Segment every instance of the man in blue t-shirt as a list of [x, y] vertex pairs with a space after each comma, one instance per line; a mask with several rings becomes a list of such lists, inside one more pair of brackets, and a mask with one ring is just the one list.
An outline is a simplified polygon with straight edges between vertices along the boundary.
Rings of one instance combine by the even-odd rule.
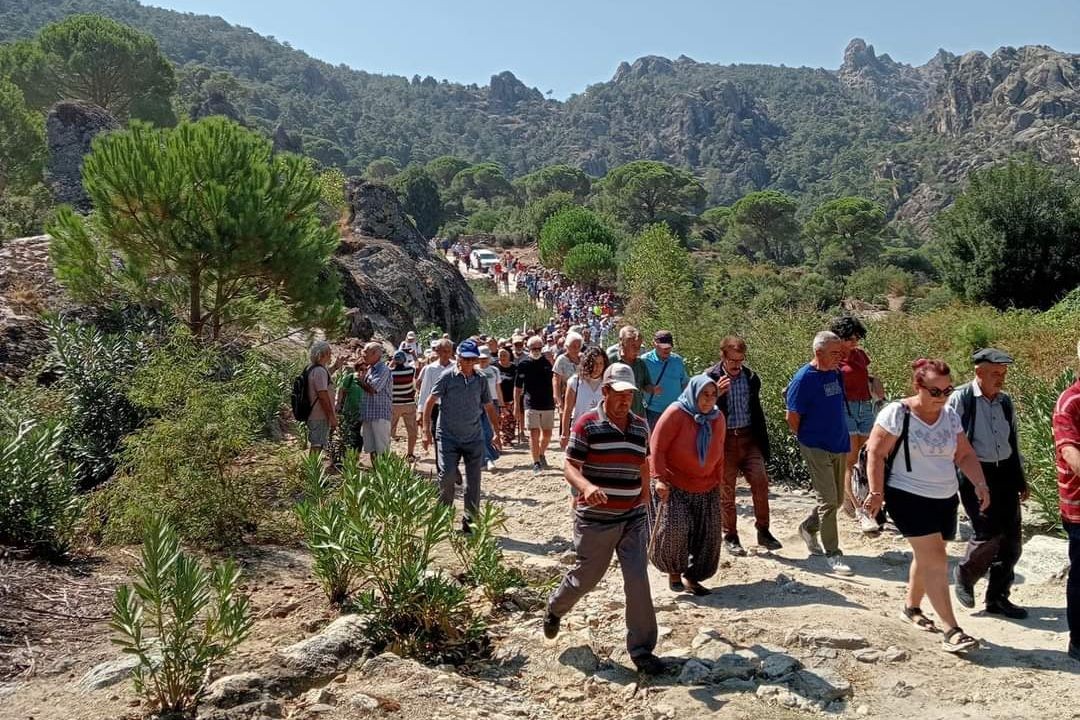
[[817, 505], [799, 527], [799, 532], [811, 555], [824, 555], [831, 570], [838, 575], [853, 575], [852, 570], [844, 561], [838, 546], [837, 511], [844, 497], [844, 476], [850, 443], [845, 416], [845, 402], [842, 377], [838, 369], [845, 356], [844, 344], [836, 334], [825, 331], [817, 334], [813, 342], [814, 358], [795, 373], [787, 388], [786, 395], [788, 425], [796, 435], [817, 496]]
[[654, 334], [654, 349], [641, 357], [648, 369], [651, 391], [647, 390], [644, 396], [644, 404], [649, 427], [653, 428], [665, 409], [677, 400], [689, 382], [689, 377], [682, 357], [673, 351], [673, 336], [670, 331], [660, 330]]

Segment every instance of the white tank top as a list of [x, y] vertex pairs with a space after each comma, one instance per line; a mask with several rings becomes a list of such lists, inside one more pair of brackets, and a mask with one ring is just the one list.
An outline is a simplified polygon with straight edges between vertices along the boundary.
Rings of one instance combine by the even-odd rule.
[[574, 375], [569, 382], [576, 393], [576, 401], [571, 418], [572, 422], [582, 415], [598, 405], [602, 399], [602, 378], [591, 382], [583, 379], [580, 375]]

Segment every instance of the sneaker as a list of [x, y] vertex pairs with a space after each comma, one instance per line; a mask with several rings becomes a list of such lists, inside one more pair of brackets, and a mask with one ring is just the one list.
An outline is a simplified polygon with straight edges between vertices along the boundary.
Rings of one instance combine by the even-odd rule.
[[882, 528], [875, 519], [869, 516], [865, 509], [858, 507], [855, 512], [861, 531], [866, 534], [875, 534], [880, 532]]
[[1028, 617], [1028, 611], [1024, 608], [1016, 605], [1006, 598], [1003, 598], [996, 601], [988, 602], [986, 606], [986, 611], [988, 614], [1001, 615], [1011, 619], [1021, 620]]
[[468, 519], [463, 519], [461, 525], [460, 534], [464, 536], [472, 536], [472, 530], [470, 522]]
[[809, 530], [806, 526], [805, 521], [799, 525], [799, 534], [807, 546], [809, 554], [820, 556], [825, 555], [825, 552], [816, 536], [816, 533]]
[[1070, 643], [1068, 649], [1068, 656], [1075, 660], [1080, 661], [1080, 646], [1074, 643]]
[[494, 460], [488, 460], [486, 463], [486, 467], [487, 471], [492, 472], [496, 472], [496, 466]]
[[543, 624], [543, 630], [544, 634], [547, 639], [552, 639], [556, 638], [560, 630], [561, 618], [555, 615], [550, 610], [545, 613]]
[[542, 470], [542, 466], [540, 462], [534, 462], [532, 466], [532, 470], [534, 474], [539, 474]]
[[774, 551], [782, 549], [783, 545], [772, 535], [768, 529], [759, 529], [757, 532], [757, 544], [769, 551]]
[[662, 660], [651, 652], [647, 654], [632, 658], [632, 661], [637, 669], [641, 674], [654, 676], [663, 674], [666, 668]]
[[959, 565], [954, 570], [953, 574], [954, 584], [954, 594], [959, 604], [967, 608], [973, 608], [975, 604], [974, 590], [973, 586], [964, 582], [961, 577]]
[[946, 652], [959, 653], [978, 647], [979, 641], [963, 632], [960, 627], [955, 627], [945, 632], [942, 642], [942, 647]]
[[550, 467], [546, 459], [546, 455], [542, 455], [540, 459], [540, 464], [544, 470], [550, 469]]
[[739, 539], [735, 536], [724, 538], [724, 549], [731, 555], [741, 557], [746, 556], [746, 550], [741, 545]]
[[850, 566], [843, 560], [843, 556], [839, 553], [837, 553], [826, 556], [826, 562], [834, 574], [842, 576], [853, 576], [854, 572]]

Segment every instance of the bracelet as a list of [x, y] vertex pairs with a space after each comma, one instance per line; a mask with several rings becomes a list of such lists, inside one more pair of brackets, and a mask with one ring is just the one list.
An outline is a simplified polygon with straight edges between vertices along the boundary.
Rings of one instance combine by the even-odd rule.
[[883, 491], [871, 491], [867, 494], [870, 496], [883, 496]]

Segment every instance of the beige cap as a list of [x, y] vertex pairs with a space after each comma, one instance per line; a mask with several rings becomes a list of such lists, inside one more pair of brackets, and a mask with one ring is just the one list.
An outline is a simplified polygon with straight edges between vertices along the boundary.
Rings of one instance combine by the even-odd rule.
[[603, 385], [609, 387], [618, 392], [631, 390], [635, 391], [638, 390], [633, 370], [630, 366], [623, 363], [614, 363], [605, 370], [603, 377]]

